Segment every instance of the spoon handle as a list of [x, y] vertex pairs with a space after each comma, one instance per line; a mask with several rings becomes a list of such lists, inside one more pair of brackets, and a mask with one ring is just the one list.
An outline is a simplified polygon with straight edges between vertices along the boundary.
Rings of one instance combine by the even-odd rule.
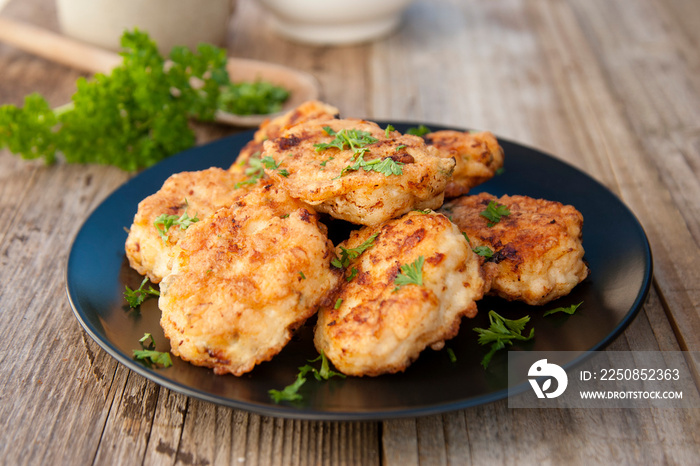
[[47, 59], [73, 68], [92, 73], [100, 72], [105, 74], [121, 63], [122, 58], [117, 54], [67, 37], [41, 28], [0, 17], [0, 41], [10, 44], [22, 50]]

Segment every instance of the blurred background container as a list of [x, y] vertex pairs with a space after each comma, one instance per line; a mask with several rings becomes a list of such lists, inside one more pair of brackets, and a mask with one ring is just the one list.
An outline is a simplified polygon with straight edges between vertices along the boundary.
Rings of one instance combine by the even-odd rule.
[[174, 45], [183, 45], [194, 49], [198, 43], [205, 42], [220, 46], [225, 45], [226, 33], [236, 0], [56, 0], [59, 24], [63, 33], [71, 37], [115, 51], [120, 49], [119, 42], [124, 30], [136, 27], [148, 33], [158, 45], [161, 53], [167, 55]]
[[295, 41], [312, 44], [325, 45], [334, 45], [364, 42], [380, 38], [391, 33], [400, 25], [403, 12], [413, 0], [258, 0], [269, 13], [269, 20], [274, 30], [283, 36]]

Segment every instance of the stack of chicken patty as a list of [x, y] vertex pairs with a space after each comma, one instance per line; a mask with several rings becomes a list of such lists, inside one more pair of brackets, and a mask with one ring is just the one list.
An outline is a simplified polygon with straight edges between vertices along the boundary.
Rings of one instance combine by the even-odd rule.
[[[286, 114], [262, 124], [228, 169], [217, 168], [173, 174], [159, 191], [140, 202], [124, 248], [131, 267], [160, 286], [161, 325], [175, 355], [191, 363], [213, 369], [215, 373], [241, 375], [278, 354], [290, 340], [295, 330], [316, 315], [314, 345], [345, 375], [372, 376], [403, 371], [427, 348], [440, 349], [446, 340], [457, 335], [462, 317], [474, 318], [479, 300], [487, 294], [540, 306], [567, 294], [589, 274], [582, 245], [582, 216], [573, 206], [514, 194], [498, 197], [485, 193], [469, 196], [469, 190], [493, 177], [504, 165], [504, 151], [490, 132], [435, 131], [421, 136], [405, 134], [363, 119], [339, 118], [338, 108], [312, 100]], [[329, 239], [328, 224], [339, 223], [353, 226], [337, 245]]]

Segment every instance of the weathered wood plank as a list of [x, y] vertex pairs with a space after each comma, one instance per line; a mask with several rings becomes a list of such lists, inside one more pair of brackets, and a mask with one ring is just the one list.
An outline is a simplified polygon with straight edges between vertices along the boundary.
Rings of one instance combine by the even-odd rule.
[[[293, 44], [270, 33], [256, 2], [241, 0], [229, 34], [230, 54], [287, 64], [314, 73], [322, 84], [325, 99], [350, 116], [420, 120], [491, 130], [501, 136], [534, 146], [581, 167], [618, 193], [640, 218], [651, 238], [656, 262], [655, 287], [641, 314], [610, 348], [624, 350], [698, 348], [697, 312], [699, 305], [700, 171], [698, 3], [692, 0], [631, 0], [578, 2], [565, 0], [417, 1], [409, 10], [404, 27], [394, 36], [374, 44], [348, 47], [315, 47]], [[388, 464], [653, 463], [692, 464], [700, 444], [697, 410], [511, 410], [502, 402], [432, 417], [371, 423], [313, 422], [267, 418], [198, 401], [156, 386], [117, 364], [79, 329], [65, 299], [63, 272], [70, 242], [88, 213], [129, 175], [107, 167], [45, 166], [40, 162], [25, 162], [4, 151], [0, 153], [0, 328], [4, 329], [0, 355], [0, 416], [5, 422], [0, 442], [0, 455], [7, 464], [143, 463], [148, 464]], [[27, 93], [38, 90], [55, 106], [68, 101], [79, 73], [0, 45], [0, 103], [19, 104]], [[1, 14], [57, 29], [54, 2], [46, 0], [13, 0]], [[199, 140], [204, 142], [238, 131], [229, 127], [197, 124]]]
[[[592, 21], [593, 12], [586, 14], [582, 6], [575, 2], [573, 8], [566, 8], [556, 2], [539, 2], [533, 14], [537, 14], [543, 21], [538, 29], [544, 43], [553, 44], [549, 59], [554, 70], [560, 62], [573, 62], [581, 64], [566, 75], [566, 85], [560, 84], [561, 98], [571, 101], [573, 107], [587, 110], [573, 126], [588, 128], [600, 144], [592, 152], [608, 162], [616, 178], [616, 187], [625, 201], [639, 217], [648, 234], [655, 256], [655, 276], [683, 349], [700, 349], [700, 316], [698, 312], [698, 292], [696, 284], [700, 282], [700, 272], [695, 265], [700, 259], [700, 251], [688, 225], [697, 225], [698, 219], [686, 215], [673, 200], [672, 189], [660, 180], [656, 170], [663, 164], [651, 145], [646, 126], [642, 125], [643, 130], [637, 130], [628, 120], [630, 114], [646, 114], [641, 107], [623, 117], [615, 104], [620, 98], [615, 93], [615, 82], [619, 79], [630, 79], [640, 71], [633, 67], [619, 72], [619, 63], [631, 59], [620, 54], [613, 54], [618, 66], [614, 75], [607, 79], [599, 66], [585, 66], [596, 62], [594, 49], [580, 45], [588, 43], [581, 28], [576, 26], [579, 21]], [[633, 98], [627, 95], [627, 106], [634, 107], [638, 102], [651, 104], [654, 96], [641, 92]], [[601, 27], [596, 40], [605, 40], [605, 45], [621, 39], [605, 36], [607, 29]], [[575, 51], [565, 45], [572, 42], [580, 44]], [[609, 54], [608, 47], [600, 47], [596, 53]], [[611, 59], [601, 55], [598, 59], [604, 64]], [[689, 284], [679, 290], [677, 285], [682, 280]], [[622, 28], [613, 28], [618, 35]], [[612, 66], [607, 66], [608, 73], [613, 70]], [[630, 2], [630, 11], [636, 3]], [[579, 92], [570, 92], [577, 87]]]

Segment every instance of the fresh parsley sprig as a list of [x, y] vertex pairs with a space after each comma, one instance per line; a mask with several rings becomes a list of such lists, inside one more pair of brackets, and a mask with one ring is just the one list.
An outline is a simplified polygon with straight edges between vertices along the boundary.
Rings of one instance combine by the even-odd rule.
[[141, 345], [142, 349], [138, 350], [133, 350], [133, 355], [134, 359], [143, 361], [146, 365], [157, 365], [165, 367], [168, 367], [172, 365], [172, 360], [169, 352], [160, 352], [155, 350], [155, 343], [152, 334], [146, 332], [143, 337], [139, 341]]
[[396, 285], [393, 292], [397, 291], [403, 286], [411, 284], [422, 286], [423, 284], [423, 272], [424, 256], [421, 255], [414, 261], [410, 264], [401, 265], [400, 269], [401, 273], [397, 275], [394, 281]]
[[488, 220], [487, 226], [492, 227], [496, 224], [500, 222], [502, 217], [507, 216], [511, 214], [510, 210], [505, 206], [491, 200], [484, 211], [480, 212], [479, 216], [480, 215]]
[[279, 403], [282, 401], [299, 401], [303, 399], [302, 395], [297, 392], [307, 380], [307, 374], [311, 373], [317, 381], [326, 381], [335, 376], [345, 379], [345, 375], [330, 369], [329, 361], [322, 350], [317, 358], [307, 361], [310, 363], [321, 361], [321, 368], [317, 369], [309, 364], [299, 367], [299, 372], [296, 379], [292, 384], [288, 385], [281, 390], [272, 389], [267, 392], [275, 403]]
[[154, 225], [157, 230], [159, 235], [165, 243], [170, 239], [167, 233], [172, 226], [179, 226], [181, 230], [185, 230], [194, 223], [200, 221], [196, 213], [194, 217], [190, 217], [187, 212], [188, 204], [186, 198], [185, 200], [186, 207], [184, 212], [181, 216], [165, 214], [159, 215], [154, 221]]
[[486, 369], [495, 353], [500, 350], [505, 348], [506, 345], [512, 345], [514, 341], [528, 341], [534, 337], [534, 328], [531, 328], [528, 335], [523, 335], [524, 328], [530, 320], [530, 316], [525, 316], [520, 319], [514, 320], [507, 319], [499, 315], [495, 311], [491, 310], [489, 316], [490, 325], [488, 329], [474, 328], [473, 330], [479, 334], [478, 343], [482, 345], [492, 345], [489, 351], [481, 361], [481, 365]]
[[[343, 168], [338, 179], [350, 171], [357, 171], [361, 169], [368, 171], [373, 171], [381, 173], [386, 176], [395, 175], [401, 175], [403, 171], [402, 167], [403, 163], [395, 161], [389, 157], [367, 161], [363, 157], [370, 150], [365, 146], [379, 141], [368, 132], [355, 129], [348, 130], [344, 128], [337, 132], [328, 126], [324, 126], [324, 131], [329, 135], [335, 137], [331, 142], [314, 144], [317, 152], [333, 148], [341, 150], [350, 149], [353, 151], [352, 164]], [[390, 131], [387, 126], [386, 134]]]
[[337, 132], [333, 130], [330, 126], [324, 126], [323, 129], [330, 136], [334, 136], [334, 138], [331, 142], [314, 144], [314, 146], [317, 152], [332, 148], [336, 148], [340, 150], [349, 149], [355, 151], [368, 145], [379, 141], [368, 132], [356, 129], [350, 129], [348, 130], [344, 128]]
[[304, 398], [298, 392], [301, 387], [307, 380], [303, 372], [299, 372], [294, 383], [288, 385], [281, 390], [271, 389], [268, 392], [271, 399], [277, 404], [283, 401], [300, 401]]
[[353, 260], [361, 255], [364, 251], [368, 249], [374, 245], [374, 241], [379, 233], [375, 233], [375, 234], [371, 236], [356, 248], [349, 248], [340, 247], [341, 251], [340, 258], [334, 258], [331, 262], [332, 265], [338, 268], [347, 268], [349, 265], [351, 260]]
[[47, 163], [54, 162], [58, 153], [62, 153], [67, 163], [93, 163], [114, 165], [125, 170], [133, 171], [152, 165], [168, 156], [193, 146], [195, 142], [195, 135], [189, 124], [190, 116], [202, 120], [212, 120], [215, 114], [221, 86], [229, 82], [226, 66], [226, 51], [208, 44], [201, 44], [195, 53], [185, 47], [174, 47], [170, 54], [168, 65], [155, 44], [146, 33], [135, 30], [125, 32], [121, 39], [123, 62], [109, 74], [97, 74], [90, 80], [80, 77], [71, 105], [53, 111], [46, 100], [38, 94], [26, 96], [23, 108], [7, 105], [0, 107], [0, 149], [5, 147], [27, 159], [43, 158]]
[[149, 285], [148, 289], [144, 288], [144, 287], [148, 280], [148, 277], [145, 277], [141, 283], [138, 289], [133, 290], [127, 285], [125, 285], [124, 297], [131, 308], [136, 308], [140, 306], [149, 296], [160, 296], [160, 292]]
[[381, 173], [387, 176], [403, 174], [402, 164], [404, 163], [395, 161], [389, 157], [367, 161], [364, 160], [364, 152], [357, 152], [354, 157], [355, 157], [354, 163], [343, 168], [338, 178], [341, 177], [350, 171], [357, 171], [361, 169], [368, 171], [373, 171]]

